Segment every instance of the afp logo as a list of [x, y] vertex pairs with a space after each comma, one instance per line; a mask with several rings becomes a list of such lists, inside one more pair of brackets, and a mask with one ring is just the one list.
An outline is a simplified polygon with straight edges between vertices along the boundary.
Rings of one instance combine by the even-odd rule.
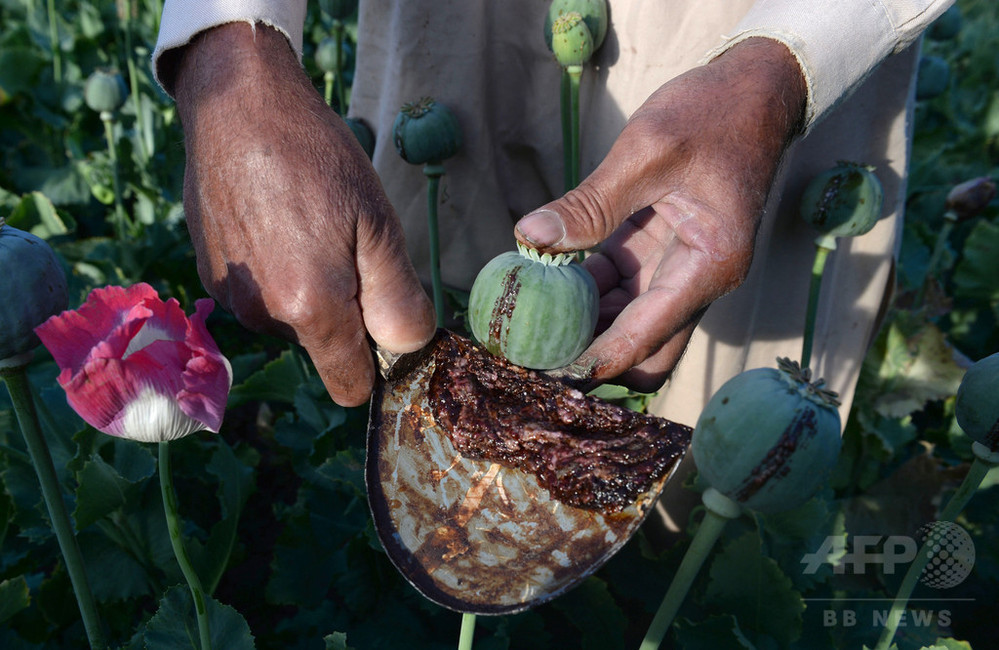
[[802, 557], [801, 563], [805, 565], [804, 574], [815, 574], [823, 564], [831, 563], [835, 574], [845, 574], [849, 568], [854, 575], [865, 575], [868, 566], [878, 566], [886, 574], [894, 574], [898, 566], [910, 564], [917, 556], [920, 542], [925, 546], [927, 561], [920, 575], [920, 581], [927, 586], [940, 589], [952, 588], [964, 581], [971, 573], [975, 560], [975, 547], [972, 539], [965, 529], [956, 523], [945, 521], [937, 521], [923, 525], [917, 532], [917, 539], [907, 536], [858, 535], [853, 538], [852, 549], [848, 550], [845, 537], [829, 536], [819, 549]]

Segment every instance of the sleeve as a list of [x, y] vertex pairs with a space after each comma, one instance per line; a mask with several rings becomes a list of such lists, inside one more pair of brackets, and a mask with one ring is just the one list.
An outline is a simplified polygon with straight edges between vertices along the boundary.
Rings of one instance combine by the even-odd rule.
[[885, 57], [904, 49], [918, 38], [925, 28], [951, 5], [953, 0], [783, 0], [758, 0], [721, 45], [710, 52], [704, 60], [709, 61], [741, 41], [753, 37], [767, 37], [784, 43], [798, 60], [805, 78], [808, 93], [805, 128], [806, 132], [842, 99], [850, 94]]
[[169, 93], [172, 88], [171, 79], [166, 79], [166, 71], [160, 69], [160, 60], [165, 51], [185, 45], [198, 33], [213, 27], [232, 22], [262, 23], [276, 29], [284, 34], [300, 58], [302, 53], [303, 33], [306, 10], [306, 0], [166, 0], [163, 7], [160, 30], [152, 58], [152, 69], [156, 81]]

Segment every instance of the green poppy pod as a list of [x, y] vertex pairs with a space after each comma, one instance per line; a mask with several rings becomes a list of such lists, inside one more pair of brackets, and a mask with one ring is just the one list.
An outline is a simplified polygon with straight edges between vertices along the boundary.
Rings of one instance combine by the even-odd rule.
[[993, 452], [999, 451], [999, 353], [995, 353], [973, 364], [967, 371], [958, 389], [955, 405], [955, 414], [958, 424], [967, 435]]
[[565, 13], [574, 12], [580, 14], [591, 34], [594, 52], [600, 48], [604, 41], [609, 27], [608, 5], [606, 0], [553, 0], [545, 17], [543, 32], [546, 44], [549, 50], [553, 50], [553, 27], [558, 18]]
[[916, 91], [916, 99], [921, 100], [931, 99], [943, 94], [948, 89], [950, 80], [950, 67], [946, 60], [939, 56], [927, 55], [920, 58], [917, 74]]
[[0, 311], [0, 361], [29, 352], [41, 343], [33, 329], [51, 317], [68, 308], [68, 294], [66, 278], [61, 265], [55, 253], [44, 240], [32, 234], [4, 224], [4, 220], [0, 217], [0, 268], [4, 269], [0, 285], [0, 304], [5, 305]]
[[364, 121], [359, 118], [353, 117], [348, 117], [344, 120], [364, 150], [370, 160], [373, 156], [375, 144], [375, 138], [374, 134], [370, 128]]
[[959, 4], [955, 4], [950, 7], [939, 17], [931, 24], [926, 33], [928, 38], [932, 40], [941, 41], [949, 40], [955, 38], [963, 26], [963, 16]]
[[824, 235], [835, 237], [858, 236], [866, 233], [874, 227], [881, 215], [884, 197], [882, 185], [870, 166], [840, 161], [836, 166], [817, 175], [806, 186], [800, 202], [800, 210], [802, 217]]
[[520, 366], [535, 369], [551, 369], [566, 366], [577, 358], [592, 340], [598, 318], [599, 294], [594, 278], [584, 269], [574, 262], [575, 254], [541, 254], [518, 243], [518, 250], [502, 253], [486, 264], [476, 277], [469, 296], [468, 317], [473, 336], [490, 352]]
[[326, 37], [320, 41], [316, 49], [315, 55], [315, 59], [317, 67], [324, 72], [338, 72], [337, 61], [337, 51], [338, 39], [331, 37]]
[[100, 113], [110, 113], [115, 111], [123, 105], [128, 95], [128, 89], [120, 74], [105, 71], [97, 69], [87, 80], [84, 87], [84, 99], [89, 108]]
[[552, 50], [556, 59], [563, 67], [580, 66], [589, 61], [594, 51], [593, 40], [589, 29], [578, 12], [569, 12], [560, 16], [553, 25]]
[[742, 505], [760, 512], [777, 512], [797, 507], [813, 496], [827, 479], [836, 463], [841, 444], [840, 419], [835, 395], [822, 389], [822, 382], [811, 383], [809, 371], [786, 359], [779, 359], [777, 368], [758, 368], [740, 373], [722, 385], [705, 406], [692, 435], [691, 448], [697, 469], [710, 486]]
[[415, 102], [407, 103], [402, 107], [393, 124], [393, 140], [401, 157], [408, 162], [414, 164], [440, 163], [456, 154], [461, 147], [462, 137], [460, 126], [456, 117], [446, 106], [429, 97], [425, 97]]

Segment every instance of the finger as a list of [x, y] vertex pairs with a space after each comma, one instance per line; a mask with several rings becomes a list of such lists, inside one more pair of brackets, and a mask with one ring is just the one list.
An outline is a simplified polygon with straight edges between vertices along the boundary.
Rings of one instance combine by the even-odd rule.
[[372, 352], [365, 337], [360, 311], [355, 305], [353, 309], [339, 309], [335, 315], [340, 322], [337, 327], [323, 332], [308, 332], [300, 335], [300, 342], [307, 351], [329, 394], [336, 403], [346, 407], [357, 406], [364, 403], [370, 396], [375, 380], [375, 371]]
[[659, 199], [673, 189], [664, 183], [680, 166], [680, 157], [673, 155], [671, 142], [651, 121], [640, 118], [630, 122], [599, 166], [576, 189], [528, 214], [517, 223], [515, 234], [518, 240], [543, 252], [560, 252], [589, 249], [607, 238], [626, 218]]
[[656, 352], [634, 367], [617, 376], [614, 382], [639, 392], [648, 393], [658, 391], [670, 376], [683, 355], [700, 318], [699, 314], [693, 321], [679, 331]]
[[412, 352], [426, 345], [433, 336], [436, 326], [434, 307], [421, 285], [407, 253], [401, 227], [392, 212], [378, 220], [383, 226], [376, 228], [369, 227], [370, 220], [362, 220], [358, 234], [357, 260], [359, 280], [359, 301], [365, 327], [371, 336], [381, 347], [396, 353]]

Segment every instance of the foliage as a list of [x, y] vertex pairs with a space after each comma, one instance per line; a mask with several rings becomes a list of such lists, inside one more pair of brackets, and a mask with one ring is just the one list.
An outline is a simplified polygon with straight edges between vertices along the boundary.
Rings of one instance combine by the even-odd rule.
[[[999, 214], [995, 201], [979, 219], [955, 226], [939, 268], [928, 269], [949, 188], [960, 181], [996, 173], [999, 158], [998, 19], [991, 0], [962, 0], [963, 25], [955, 39], [925, 42], [925, 49], [951, 66], [947, 92], [919, 103], [896, 300], [866, 361], [831, 489], [788, 514], [744, 516], [729, 525], [680, 613], [671, 641], [676, 648], [845, 648], [874, 643], [880, 599], [891, 598], [901, 576], [882, 567], [862, 574], [832, 569], [862, 536], [914, 535], [966, 472], [970, 446], [953, 421], [954, 393], [967, 361], [999, 350]], [[176, 443], [174, 472], [192, 558], [212, 595], [209, 608], [220, 648], [442, 648], [456, 645], [460, 616], [424, 601], [390, 565], [373, 532], [362, 485], [366, 410], [341, 408], [331, 401], [306, 357], [292, 345], [249, 333], [218, 309], [208, 325], [231, 358], [236, 380], [221, 436], [200, 434]], [[0, 0], [0, 211], [10, 223], [45, 238], [57, 251], [69, 278], [71, 305], [79, 305], [92, 287], [147, 281], [190, 313], [195, 298], [203, 297], [181, 208], [183, 138], [173, 105], [153, 81], [148, 62], [158, 26], [159, 0], [67, 0], [51, 18], [41, 0]], [[40, 348], [30, 371], [39, 410], [109, 636], [119, 648], [187, 647], [193, 609], [167, 538], [151, 449], [98, 434], [72, 413], [55, 381], [56, 367]], [[78, 648], [85, 643], [78, 611], [6, 393], [0, 393], [0, 645], [7, 648]], [[664, 546], [644, 529], [596, 575], [561, 599], [519, 615], [479, 619], [476, 648], [637, 647], [690, 537]], [[978, 556], [971, 576], [930, 609], [915, 607], [897, 640], [899, 649], [991, 647], [999, 633], [992, 603], [999, 584], [998, 476], [992, 476], [960, 520], [976, 541]], [[111, 127], [117, 155], [109, 152], [100, 116], [83, 105], [83, 83], [97, 69], [118, 70], [127, 80], [130, 94]], [[314, 47], [330, 32], [329, 20], [310, 2], [304, 62], [319, 87], [323, 75], [314, 68]], [[112, 227], [118, 199], [127, 217], [127, 241]], [[811, 554], [826, 560], [807, 572], [801, 559]], [[357, 29], [347, 22], [348, 53]], [[623, 395], [638, 407], [644, 396]]]

